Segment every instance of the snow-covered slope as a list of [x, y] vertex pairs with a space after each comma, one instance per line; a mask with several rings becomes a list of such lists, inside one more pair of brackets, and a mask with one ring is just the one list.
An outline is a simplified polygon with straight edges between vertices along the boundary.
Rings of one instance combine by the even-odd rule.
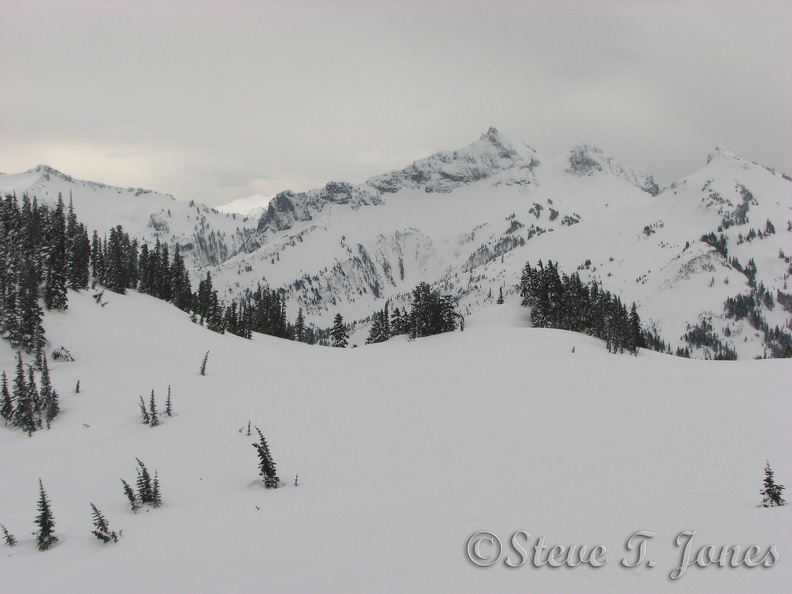
[[78, 180], [45, 165], [40, 165], [23, 173], [15, 174], [0, 174], [0, 195], [14, 193], [18, 196], [26, 194], [42, 203], [54, 204], [60, 194], [67, 206], [71, 197], [76, 215], [87, 227], [90, 234], [95, 229], [101, 238], [112, 228], [120, 224], [131, 237], [153, 244], [157, 239], [173, 247], [178, 242], [187, 262], [194, 269], [209, 264], [218, 264], [237, 252], [256, 225], [256, 221], [234, 214], [222, 214], [202, 204], [177, 201], [172, 196], [139, 188], [119, 188], [95, 182]]
[[218, 212], [229, 214], [238, 214], [248, 218], [255, 218], [257, 221], [264, 213], [270, 200], [273, 197], [266, 197], [260, 194], [256, 194], [248, 197], [235, 200], [227, 204], [215, 207]]
[[[50, 364], [63, 411], [51, 428], [28, 436], [0, 425], [0, 520], [20, 541], [0, 555], [0, 583], [7, 592], [242, 592], [463, 592], [532, 590], [546, 592], [732, 592], [783, 591], [792, 581], [792, 507], [757, 508], [765, 461], [769, 458], [777, 481], [788, 485], [792, 474], [790, 418], [791, 361], [695, 362], [641, 350], [639, 357], [609, 355], [596, 339], [561, 331], [526, 328], [526, 312], [513, 300], [471, 316], [464, 332], [409, 341], [398, 339], [358, 349], [322, 348], [260, 336], [251, 341], [206, 331], [169, 304], [133, 292], [124, 296], [105, 293], [107, 305], [100, 308], [88, 294], [69, 294], [69, 311], [45, 316], [47, 351], [65, 345], [77, 361]], [[678, 581], [668, 579], [684, 557], [675, 540], [683, 531], [694, 531], [693, 556], [705, 545], [722, 546], [760, 547], [759, 560], [774, 546], [780, 559], [770, 567], [690, 567]], [[604, 567], [534, 567], [534, 545], [544, 536], [546, 547], [580, 545], [606, 547]], [[159, 475], [164, 506], [132, 514], [124, 497], [120, 480], [135, 481], [135, 457]], [[262, 487], [247, 420], [263, 429], [284, 487], [273, 491]], [[37, 552], [33, 536], [40, 477], [50, 500], [59, 544], [47, 552]], [[485, 529], [499, 536], [504, 546], [500, 560], [490, 568], [474, 567], [464, 552], [472, 535]], [[175, 415], [154, 429], [139, 423], [138, 399], [154, 390], [161, 410], [170, 385]], [[103, 545], [91, 534], [91, 501], [102, 511], [114, 531], [124, 531], [119, 543]], [[652, 531], [645, 560], [633, 570], [621, 565], [638, 557], [625, 546], [637, 531]], [[6, 341], [0, 341], [0, 368], [13, 376], [15, 358]], [[483, 541], [479, 553], [488, 558], [495, 548]], [[199, 375], [200, 362], [209, 351], [206, 376]], [[528, 551], [524, 555], [509, 541], [518, 530], [517, 542]]]

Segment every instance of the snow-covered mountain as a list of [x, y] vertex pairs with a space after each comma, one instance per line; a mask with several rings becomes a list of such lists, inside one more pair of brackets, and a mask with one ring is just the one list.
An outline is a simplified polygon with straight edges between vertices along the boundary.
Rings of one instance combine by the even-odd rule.
[[[597, 281], [628, 303], [635, 300], [645, 325], [652, 326], [673, 350], [687, 347], [698, 357], [712, 357], [712, 345], [682, 338], [688, 332], [708, 333], [742, 358], [766, 355], [765, 332], [757, 325], [790, 333], [792, 306], [777, 302], [787, 294], [792, 240], [792, 180], [718, 147], [696, 172], [664, 188], [647, 171], [626, 166], [595, 146], [580, 145], [558, 158], [546, 158], [524, 143], [513, 143], [492, 127], [471, 145], [457, 150], [437, 153], [401, 169], [370, 178], [360, 185], [334, 181], [309, 192], [283, 191], [270, 200], [258, 220], [222, 214], [200, 205], [188, 206], [161, 195], [80, 182], [41, 167], [24, 174], [0, 177], [0, 190], [47, 196], [72, 193], [79, 217], [101, 229], [120, 223], [140, 236], [182, 243], [182, 251], [193, 252], [193, 279], [211, 272], [222, 299], [229, 301], [261, 283], [285, 292], [292, 318], [301, 306], [309, 322], [327, 328], [336, 312], [349, 321], [365, 319], [389, 300], [392, 306], [406, 305], [413, 287], [423, 280], [458, 298], [466, 316], [494, 302], [500, 289], [512, 295], [524, 263], [552, 259], [569, 275], [576, 270], [584, 281]], [[754, 300], [753, 318], [723, 310], [727, 297]]]
[[233, 214], [223, 214], [200, 203], [177, 201], [170, 195], [139, 188], [119, 188], [96, 182], [77, 180], [46, 165], [40, 165], [25, 172], [16, 174], [0, 174], [0, 195], [15, 193], [19, 196], [26, 193], [31, 199], [35, 198], [40, 202], [53, 205], [60, 194], [67, 206], [70, 199], [79, 218], [87, 227], [90, 233], [95, 229], [101, 237], [120, 224], [131, 237], [153, 244], [157, 239], [172, 246], [179, 244], [186, 261], [195, 269], [207, 265], [220, 263], [237, 253], [256, 224], [256, 220]]

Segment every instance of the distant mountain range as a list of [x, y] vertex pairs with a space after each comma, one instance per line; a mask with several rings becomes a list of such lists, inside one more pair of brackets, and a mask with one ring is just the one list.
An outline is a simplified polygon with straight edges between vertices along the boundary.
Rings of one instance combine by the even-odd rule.
[[307, 192], [282, 191], [270, 200], [257, 195], [216, 209], [142, 189], [124, 189], [79, 180], [42, 165], [23, 173], [0, 175], [0, 190], [52, 202], [60, 193], [86, 225], [102, 234], [118, 224], [139, 240], [178, 243], [191, 269], [194, 287], [209, 271], [222, 299], [228, 301], [261, 284], [285, 292], [291, 318], [301, 306], [308, 321], [327, 328], [338, 311], [349, 321], [363, 321], [386, 304], [407, 305], [412, 288], [422, 280], [457, 298], [465, 315], [493, 305], [501, 288], [507, 299], [518, 299], [515, 286], [525, 263], [553, 259], [567, 275], [577, 272], [584, 281], [596, 281], [628, 303], [635, 301], [645, 326], [652, 327], [674, 350], [687, 348], [693, 357], [713, 357], [718, 341], [745, 358], [774, 354], [772, 333], [792, 334], [792, 290], [787, 285], [792, 268], [792, 178], [741, 158], [724, 148], [715, 148], [702, 168], [664, 188], [647, 171], [620, 164], [599, 147], [580, 145], [558, 158], [548, 159], [523, 143], [512, 143], [492, 127], [475, 142], [459, 150], [437, 153], [401, 169], [375, 176], [359, 186], [337, 181]]

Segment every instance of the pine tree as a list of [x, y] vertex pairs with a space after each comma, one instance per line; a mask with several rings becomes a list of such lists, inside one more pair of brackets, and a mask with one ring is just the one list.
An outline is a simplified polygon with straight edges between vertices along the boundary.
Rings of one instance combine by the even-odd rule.
[[9, 547], [16, 546], [17, 540], [14, 535], [10, 533], [4, 525], [0, 524], [0, 529], [2, 530], [4, 537], [5, 545]]
[[41, 395], [42, 411], [47, 429], [49, 429], [51, 421], [56, 418], [60, 411], [58, 393], [53, 388], [51, 384], [47, 362], [45, 357], [42, 362], [41, 379]]
[[152, 390], [149, 403], [149, 414], [150, 420], [149, 425], [152, 427], [158, 426], [160, 423], [156, 406], [154, 390]]
[[45, 307], [51, 310], [65, 310], [67, 306], [67, 296], [66, 292], [67, 280], [66, 276], [67, 258], [66, 222], [62, 197], [59, 195], [56, 209], [50, 213], [49, 230], [47, 241], [49, 247], [46, 259], [46, 274], [43, 295]]
[[154, 489], [151, 476], [144, 464], [140, 460], [136, 458], [138, 466], [137, 472], [138, 476], [137, 481], [137, 497], [141, 504], [146, 504], [153, 503], [154, 499]]
[[136, 512], [139, 506], [138, 500], [131, 486], [123, 479], [120, 479], [123, 485], [124, 493], [128, 500], [131, 506], [133, 512], [137, 513]]
[[13, 419], [14, 407], [10, 392], [8, 386], [8, 382], [6, 372], [2, 371], [2, 379], [0, 385], [0, 413], [6, 424]]
[[39, 514], [34, 522], [39, 528], [36, 538], [39, 550], [47, 550], [59, 540], [54, 534], [54, 521], [49, 502], [45, 492], [40, 478], [40, 495], [38, 503], [38, 508]]
[[346, 348], [348, 341], [348, 337], [342, 317], [340, 313], [336, 313], [334, 320], [334, 324], [331, 331], [332, 345], [333, 347]]
[[304, 342], [305, 338], [305, 322], [301, 306], [298, 310], [298, 314], [296, 320], [294, 328], [294, 340], [300, 342]]
[[152, 493], [151, 502], [152, 506], [156, 508], [161, 506], [162, 503], [161, 499], [160, 484], [158, 478], [158, 473], [155, 469], [155, 473], [152, 485]]
[[32, 365], [28, 364], [27, 370], [28, 370], [27, 388], [29, 401], [33, 412], [35, 427], [39, 429], [43, 428], [43, 405], [41, 395], [36, 384], [34, 370]]
[[17, 363], [12, 395], [13, 399], [17, 404], [14, 410], [13, 425], [19, 427], [30, 435], [36, 430], [35, 413], [34, 402], [31, 400], [30, 393], [25, 377], [23, 364], [20, 351], [17, 352]]
[[774, 479], [774, 474], [769, 465], [769, 461], [766, 461], [765, 472], [764, 485], [760, 492], [763, 497], [761, 505], [763, 507], [772, 507], [785, 505], [786, 503], [782, 496], [785, 488], [784, 485], [776, 485]]
[[504, 303], [504, 299], [503, 294], [502, 287], [499, 287], [499, 294], [496, 304], [500, 305]]
[[279, 479], [276, 474], [276, 466], [272, 458], [267, 442], [259, 428], [255, 427], [259, 437], [259, 443], [252, 444], [257, 451], [259, 458], [259, 464], [260, 474], [264, 481], [265, 488], [277, 488], [279, 483]]
[[206, 367], [208, 360], [209, 351], [207, 351], [202, 361], [202, 363], [200, 369], [200, 373], [202, 376], [205, 375], [206, 369]]
[[192, 300], [192, 292], [188, 273], [181, 255], [179, 243], [177, 243], [174, 249], [173, 260], [170, 268], [172, 297], [172, 301], [175, 306], [186, 312], [190, 307]]
[[100, 511], [96, 507], [93, 503], [89, 503], [92, 509], [94, 530], [92, 532], [98, 539], [105, 543], [111, 542], [117, 542], [118, 538], [117, 534], [114, 531], [110, 531], [107, 521]]
[[171, 387], [169, 384], [166, 401], [165, 415], [169, 417], [172, 417], [172, 412], [171, 391]]
[[147, 409], [144, 401], [141, 394], [139, 403], [141, 418], [141, 422], [148, 425], [151, 420]]

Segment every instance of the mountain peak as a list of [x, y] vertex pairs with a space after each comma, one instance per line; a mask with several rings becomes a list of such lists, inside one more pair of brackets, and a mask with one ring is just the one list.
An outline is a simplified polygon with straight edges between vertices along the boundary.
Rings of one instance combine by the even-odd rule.
[[663, 189], [655, 180], [651, 174], [645, 169], [628, 167], [617, 161], [600, 147], [587, 144], [583, 144], [575, 147], [569, 152], [568, 157], [569, 166], [566, 172], [577, 177], [589, 176], [597, 172], [607, 171], [625, 180], [653, 196], [658, 195]]
[[68, 182], [72, 182], [73, 178], [69, 175], [65, 174], [58, 170], [46, 164], [40, 164], [35, 167], [25, 172], [31, 174], [35, 173], [48, 180], [52, 176], [58, 177]]
[[741, 161], [743, 160], [735, 153], [728, 148], [722, 145], [717, 145], [713, 151], [708, 154], [707, 164], [708, 164], [715, 160], [722, 159], [731, 159]]

